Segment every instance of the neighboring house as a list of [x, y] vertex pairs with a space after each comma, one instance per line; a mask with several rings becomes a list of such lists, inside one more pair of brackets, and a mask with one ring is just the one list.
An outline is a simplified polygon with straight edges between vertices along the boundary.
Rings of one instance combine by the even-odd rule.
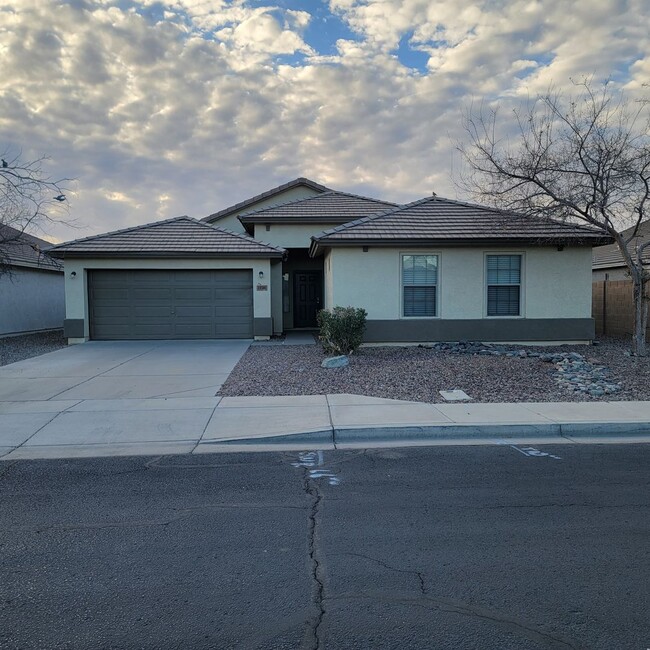
[[[632, 335], [634, 326], [634, 311], [633, 288], [628, 270], [617, 244], [614, 243], [594, 248], [592, 264], [592, 295], [593, 313], [597, 334], [616, 337], [627, 337]], [[636, 236], [630, 243], [630, 250], [634, 251], [636, 246], [650, 240], [650, 220], [639, 225]], [[643, 263], [650, 266], [650, 246], [642, 254]], [[624, 237], [632, 234], [633, 228], [623, 232]], [[650, 340], [650, 327], [646, 334]]]
[[65, 331], [71, 342], [95, 339], [149, 338], [266, 338], [290, 329], [315, 328], [318, 309], [340, 305], [363, 307], [368, 313], [367, 342], [407, 342], [468, 339], [491, 341], [588, 341], [594, 337], [594, 322], [591, 316], [591, 247], [612, 241], [590, 228], [532, 219], [434, 196], [404, 206], [334, 190], [301, 178], [200, 220], [181, 217], [54, 246], [49, 253], [65, 260], [67, 306]]
[[43, 250], [50, 247], [51, 243], [6, 225], [0, 225], [0, 262], [4, 268], [0, 278], [0, 336], [10, 335], [62, 328], [64, 319], [64, 280], [62, 263], [43, 253]]

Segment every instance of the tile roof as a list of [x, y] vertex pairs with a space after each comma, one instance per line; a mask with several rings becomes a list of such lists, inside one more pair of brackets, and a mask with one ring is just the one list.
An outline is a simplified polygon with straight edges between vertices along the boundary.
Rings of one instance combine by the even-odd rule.
[[[626, 267], [623, 257], [616, 243], [597, 247], [592, 250], [593, 256], [592, 269], [600, 269]], [[650, 235], [650, 221], [646, 221], [639, 226], [636, 237], [632, 239], [629, 246], [629, 250], [634, 250], [636, 243], [641, 244], [649, 241]], [[642, 256], [644, 263], [650, 265], [650, 246], [643, 252]], [[630, 236], [633, 232], [635, 228], [630, 228], [621, 233], [626, 236]]]
[[44, 251], [53, 245], [52, 243], [29, 234], [7, 225], [0, 224], [0, 263], [16, 266], [39, 268], [50, 270], [63, 271], [61, 263], [48, 255]]
[[202, 219], [201, 221], [214, 222], [224, 218], [234, 213], [238, 213], [253, 205], [259, 201], [264, 200], [288, 190], [301, 186], [305, 186], [318, 192], [323, 192], [330, 191], [330, 188], [319, 184], [309, 179], [300, 177], [283, 184], [214, 213]]
[[316, 254], [321, 247], [372, 244], [376, 246], [447, 244], [452, 245], [479, 245], [507, 243], [536, 244], [552, 243], [561, 244], [584, 244], [595, 245], [612, 242], [610, 238], [591, 228], [542, 219], [535, 219], [495, 209], [434, 196], [354, 221], [326, 231], [312, 239], [311, 253]]
[[246, 235], [235, 233], [186, 216], [170, 219], [89, 237], [57, 245], [49, 249], [48, 253], [55, 257], [167, 257], [186, 258], [211, 256], [220, 257], [283, 257], [285, 250], [256, 240]]
[[299, 199], [285, 203], [269, 206], [240, 215], [239, 219], [243, 224], [254, 223], [299, 223], [303, 222], [322, 223], [345, 223], [365, 217], [383, 210], [396, 208], [397, 204], [339, 191], [330, 190], [313, 196]]

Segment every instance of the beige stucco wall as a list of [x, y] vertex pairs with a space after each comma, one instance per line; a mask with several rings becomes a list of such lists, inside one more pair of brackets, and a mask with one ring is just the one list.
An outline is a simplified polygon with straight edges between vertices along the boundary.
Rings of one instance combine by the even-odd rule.
[[326, 230], [333, 228], [336, 224], [322, 223], [318, 224], [271, 224], [270, 228], [267, 232], [265, 224], [255, 224], [254, 236], [257, 240], [277, 246], [288, 248], [310, 248], [312, 235], [317, 235]]
[[[92, 269], [159, 269], [163, 270], [178, 269], [253, 269], [253, 287], [259, 282], [266, 285], [272, 284], [270, 259], [193, 259], [128, 259], [69, 259], [64, 262], [66, 319], [83, 319], [85, 324], [84, 329], [84, 337], [89, 338], [88, 295], [88, 285], [87, 270]], [[272, 290], [262, 291], [253, 290], [253, 310], [255, 318], [267, 318], [272, 316], [271, 301]], [[264, 272], [264, 278], [259, 280], [259, 271]], [[71, 277], [74, 271], [76, 277]]]
[[439, 254], [439, 317], [445, 319], [477, 319], [486, 317], [485, 255], [489, 253], [521, 253], [523, 257], [522, 298], [522, 318], [591, 318], [591, 248], [564, 248], [561, 252], [555, 247], [503, 248], [391, 249], [370, 248], [368, 253], [356, 248], [335, 248], [330, 251], [331, 271], [325, 266], [325, 294], [327, 307], [336, 305], [362, 307], [367, 310], [369, 319], [401, 319], [401, 288], [400, 255], [404, 253]]
[[297, 200], [318, 194], [315, 190], [305, 186], [299, 186], [276, 194], [272, 197], [260, 200], [240, 211], [214, 222], [214, 225], [239, 233], [246, 232], [241, 223], [238, 219], [238, 215], [274, 205], [281, 204]]

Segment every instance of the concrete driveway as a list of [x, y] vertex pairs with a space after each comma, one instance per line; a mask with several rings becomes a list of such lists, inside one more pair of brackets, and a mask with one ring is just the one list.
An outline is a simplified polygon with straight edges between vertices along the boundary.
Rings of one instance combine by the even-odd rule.
[[251, 343], [247, 340], [224, 340], [220, 341], [134, 341], [92, 342], [67, 348], [0, 368], [0, 457], [32, 457], [34, 451], [27, 448], [37, 446], [42, 457], [61, 455], [61, 446], [69, 446], [67, 453], [73, 453], [72, 447], [83, 445], [127, 445], [124, 454], [132, 444], [156, 442], [164, 447], [161, 451], [183, 452], [195, 446], [203, 434], [220, 399], [214, 396]]

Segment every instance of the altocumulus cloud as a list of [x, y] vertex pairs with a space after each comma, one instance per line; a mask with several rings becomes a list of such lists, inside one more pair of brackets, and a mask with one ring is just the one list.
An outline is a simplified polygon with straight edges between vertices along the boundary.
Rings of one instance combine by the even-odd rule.
[[82, 231], [61, 228], [49, 234], [64, 239], [181, 214], [199, 217], [302, 174], [339, 188], [399, 201], [411, 200], [432, 192], [453, 196], [454, 141], [462, 137], [461, 112], [474, 99], [513, 104], [546, 89], [552, 83], [561, 88], [583, 74], [611, 80], [634, 95], [646, 92], [650, 78], [648, 0], [437, 1], [433, 0], [271, 0], [267, 3], [238, 0], [138, 0], [0, 0], [0, 143], [29, 157], [49, 154], [52, 174], [76, 178], [71, 212], [86, 228]]

